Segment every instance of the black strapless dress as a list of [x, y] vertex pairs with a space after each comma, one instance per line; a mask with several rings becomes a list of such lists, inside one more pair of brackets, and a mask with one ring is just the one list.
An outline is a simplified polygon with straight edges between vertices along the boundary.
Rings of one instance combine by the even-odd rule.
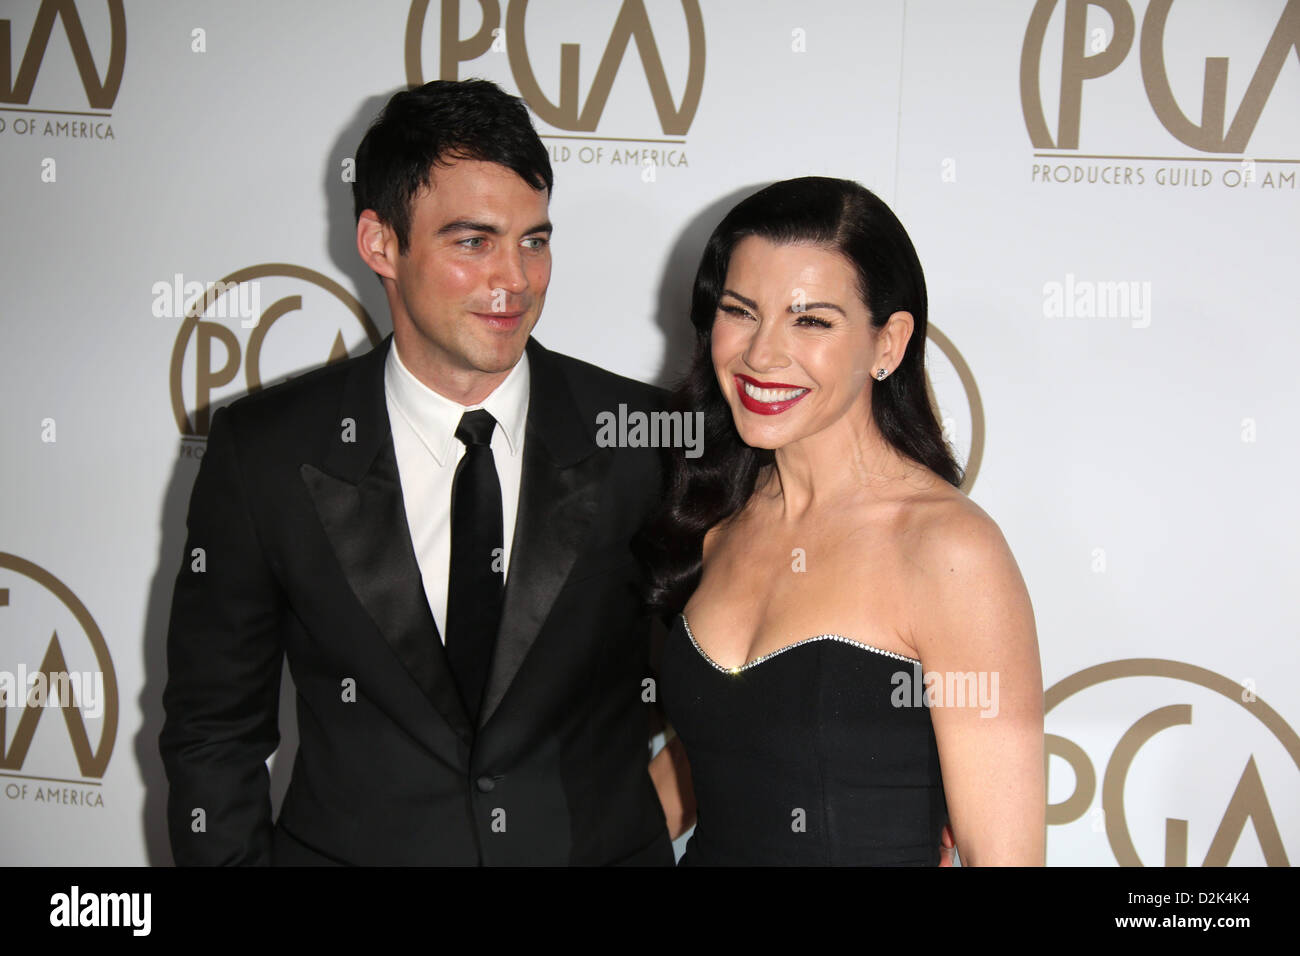
[[921, 687], [921, 662], [835, 635], [814, 636], [732, 670], [714, 663], [698, 645], [684, 616], [679, 615], [664, 646], [660, 684], [662, 705], [684, 744], [690, 765], [697, 805], [697, 824], [680, 865], [938, 865], [941, 830], [948, 821], [937, 749], [928, 707], [894, 706], [890, 699], [915, 701], [908, 688]]

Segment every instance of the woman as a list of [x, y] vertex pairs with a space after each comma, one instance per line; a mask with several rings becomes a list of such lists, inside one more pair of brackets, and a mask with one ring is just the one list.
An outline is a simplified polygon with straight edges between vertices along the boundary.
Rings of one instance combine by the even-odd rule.
[[674, 837], [696, 823], [683, 864], [932, 865], [939, 861], [941, 832], [949, 821], [964, 865], [1042, 864], [1046, 839], [1041, 677], [1032, 608], [1018, 568], [996, 524], [958, 489], [962, 478], [929, 404], [924, 363], [927, 291], [911, 240], [887, 206], [869, 191], [850, 181], [811, 177], [773, 184], [739, 203], [712, 233], [695, 280], [691, 317], [698, 336], [693, 366], [675, 396], [677, 408], [705, 412], [705, 453], [694, 460], [674, 453], [664, 510], [642, 538], [655, 607], [677, 612], [662, 656], [660, 698], [678, 736], [651, 767]]

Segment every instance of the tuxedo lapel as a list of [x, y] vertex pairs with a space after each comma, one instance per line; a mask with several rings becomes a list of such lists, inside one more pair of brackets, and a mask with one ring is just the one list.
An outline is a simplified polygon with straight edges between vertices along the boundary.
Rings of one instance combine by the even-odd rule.
[[[384, 366], [392, 338], [356, 361], [346, 380], [337, 423], [320, 468], [308, 462], [299, 469], [332, 548], [351, 589], [383, 637], [426, 696], [457, 733], [468, 734], [472, 727], [450, 670], [445, 651], [425, 595], [407, 521], [383, 386]], [[350, 437], [343, 431], [351, 418], [354, 430]]]
[[519, 499], [501, 621], [478, 725], [482, 728], [493, 715], [536, 639], [583, 544], [597, 510], [602, 473], [610, 466], [605, 456], [596, 456], [593, 438], [574, 401], [562, 371], [549, 351], [530, 338], [528, 345], [530, 390]]

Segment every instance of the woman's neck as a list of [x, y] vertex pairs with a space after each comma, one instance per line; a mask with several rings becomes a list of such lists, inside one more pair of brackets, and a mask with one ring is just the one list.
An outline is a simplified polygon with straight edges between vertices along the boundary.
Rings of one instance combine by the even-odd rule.
[[797, 521], [824, 509], [833, 509], [849, 503], [863, 504], [895, 498], [897, 482], [915, 473], [917, 467], [886, 441], [871, 418], [854, 420], [846, 416], [825, 430], [774, 450], [774, 465], [761, 478], [756, 493], [779, 507], [782, 520]]

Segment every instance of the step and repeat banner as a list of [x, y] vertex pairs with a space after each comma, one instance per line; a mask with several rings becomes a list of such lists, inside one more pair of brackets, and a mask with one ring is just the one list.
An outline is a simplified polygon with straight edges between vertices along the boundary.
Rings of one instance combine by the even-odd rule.
[[[1300, 253], [1300, 0], [840, 0], [396, 0], [359, 4], [336, 0], [10, 0], [0, 6], [0, 275], [0, 860], [7, 864], [169, 864], [159, 735], [168, 607], [183, 548], [185, 510], [214, 408], [305, 370], [367, 351], [392, 329], [379, 283], [356, 258], [351, 201], [352, 154], [367, 124], [395, 89], [437, 78], [489, 77], [527, 100], [555, 164], [553, 280], [536, 337], [547, 346], [643, 380], [670, 384], [690, 354], [689, 286], [706, 237], [727, 207], [768, 181], [815, 173], [857, 179], [891, 204], [913, 237], [927, 274], [931, 306], [927, 359], [945, 430], [968, 472], [966, 491], [999, 523], [1019, 562], [1035, 607], [1046, 691], [1049, 863], [1112, 866], [1285, 865], [1300, 857], [1300, 613], [1294, 600], [1300, 555], [1300, 505], [1290, 482], [1300, 465], [1300, 315], [1292, 285]], [[287, 783], [294, 733], [288, 692], [285, 742], [271, 763], [277, 797]]]

